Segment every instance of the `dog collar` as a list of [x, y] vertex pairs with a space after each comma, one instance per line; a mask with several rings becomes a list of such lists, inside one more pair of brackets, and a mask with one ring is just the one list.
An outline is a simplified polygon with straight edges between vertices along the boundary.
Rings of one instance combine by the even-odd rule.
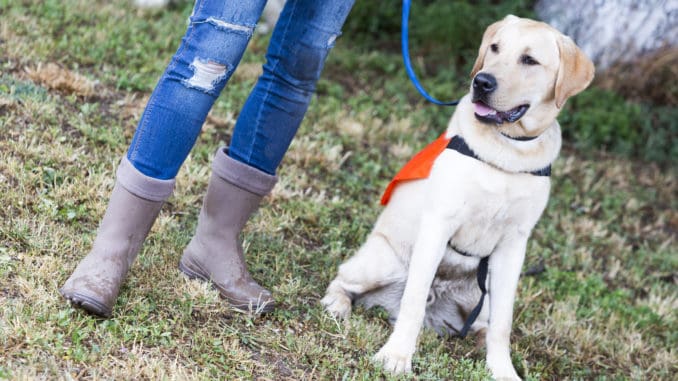
[[527, 136], [513, 137], [501, 132], [502, 133], [500, 134], [509, 139], [519, 141], [529, 141], [534, 140], [540, 136]]
[[[451, 139], [446, 148], [454, 150], [466, 156], [468, 156], [480, 161], [482, 161], [477, 155], [467, 144], [464, 139], [460, 136], [456, 135]], [[549, 165], [541, 169], [535, 171], [525, 172], [537, 176], [547, 176], [547, 177], [551, 175], [551, 165]], [[532, 137], [525, 140], [531, 140], [537, 137]], [[523, 138], [512, 138], [511, 139], [520, 140]]]

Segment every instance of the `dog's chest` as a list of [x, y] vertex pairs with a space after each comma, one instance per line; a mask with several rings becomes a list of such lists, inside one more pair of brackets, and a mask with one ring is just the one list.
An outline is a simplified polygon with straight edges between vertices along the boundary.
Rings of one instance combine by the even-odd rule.
[[546, 204], [550, 185], [548, 178], [540, 177], [527, 174], [513, 174], [498, 170], [474, 159], [454, 157], [453, 163], [447, 164], [443, 161], [443, 170], [437, 172], [432, 180], [436, 183], [434, 197], [440, 205], [449, 215], [449, 221], [457, 226], [449, 241], [451, 247], [474, 256], [487, 256], [493, 252], [502, 239], [518, 235], [527, 235], [536, 223]]
[[490, 255], [502, 238], [519, 224], [524, 224], [525, 214], [508, 200], [502, 197], [486, 197], [485, 202], [469, 204], [466, 212], [461, 215], [458, 228], [449, 240], [452, 247], [472, 256], [483, 256]]

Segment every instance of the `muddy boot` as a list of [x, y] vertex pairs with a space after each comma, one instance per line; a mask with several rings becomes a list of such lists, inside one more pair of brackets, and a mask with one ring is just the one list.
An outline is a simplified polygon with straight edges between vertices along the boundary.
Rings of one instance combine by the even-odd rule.
[[226, 153], [226, 149], [220, 148], [217, 152], [212, 167], [212, 173], [199, 217], [195, 235], [185, 250], [179, 264], [179, 269], [190, 278], [210, 281], [223, 297], [236, 308], [259, 313], [272, 311], [274, 307], [274, 301], [270, 292], [253, 280], [247, 269], [239, 236], [243, 227], [250, 217], [257, 209], [262, 198], [269, 193], [275, 184], [277, 178], [231, 158]]
[[125, 156], [118, 167], [116, 182], [105, 214], [101, 222], [91, 251], [79, 264], [70, 277], [59, 291], [68, 300], [75, 306], [102, 317], [110, 317], [122, 283], [139, 251], [140, 247], [154, 222], [164, 202], [172, 193], [174, 186], [174, 180], [160, 180], [149, 177], [136, 170]]

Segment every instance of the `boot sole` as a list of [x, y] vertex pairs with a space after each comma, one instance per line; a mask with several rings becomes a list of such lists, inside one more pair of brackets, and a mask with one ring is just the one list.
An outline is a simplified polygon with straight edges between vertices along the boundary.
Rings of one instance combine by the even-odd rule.
[[83, 310], [94, 315], [105, 318], [110, 318], [112, 314], [112, 308], [109, 307], [95, 299], [82, 293], [74, 292], [69, 293], [61, 289], [59, 291], [65, 299], [69, 301], [72, 306]]
[[180, 261], [178, 266], [180, 271], [188, 278], [192, 280], [199, 280], [210, 283], [214, 289], [218, 290], [221, 297], [225, 299], [236, 309], [248, 311], [254, 310], [253, 311], [260, 314], [272, 312], [275, 308], [275, 303], [272, 301], [261, 305], [253, 304], [250, 309], [250, 303], [242, 303], [242, 301], [235, 300], [224, 295], [216, 284], [202, 274], [192, 270], [187, 266], [183, 264], [183, 261]]

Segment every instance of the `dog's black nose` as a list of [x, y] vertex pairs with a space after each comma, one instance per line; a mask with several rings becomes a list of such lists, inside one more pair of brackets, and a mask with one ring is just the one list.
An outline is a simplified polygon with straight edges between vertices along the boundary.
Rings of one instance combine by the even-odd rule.
[[480, 73], [476, 75], [473, 81], [473, 89], [483, 94], [487, 94], [493, 92], [497, 87], [497, 83], [496, 79], [493, 75], [486, 73]]

